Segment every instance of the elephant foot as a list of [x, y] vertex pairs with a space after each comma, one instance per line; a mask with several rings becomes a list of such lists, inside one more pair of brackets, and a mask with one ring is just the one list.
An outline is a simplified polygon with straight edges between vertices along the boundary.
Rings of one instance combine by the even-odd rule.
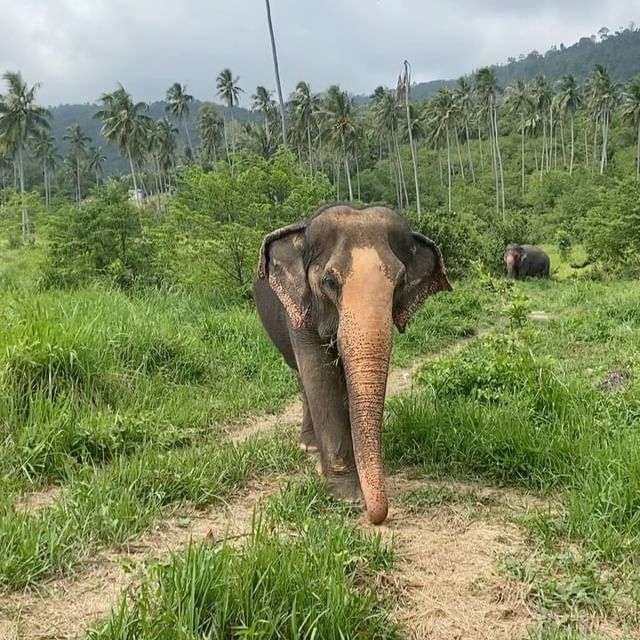
[[299, 446], [301, 450], [307, 453], [313, 453], [318, 451], [318, 447], [315, 435], [313, 429], [306, 429], [301, 432]]
[[333, 474], [324, 476], [326, 483], [331, 494], [348, 502], [354, 504], [363, 504], [363, 496], [357, 472], [356, 471], [346, 474]]

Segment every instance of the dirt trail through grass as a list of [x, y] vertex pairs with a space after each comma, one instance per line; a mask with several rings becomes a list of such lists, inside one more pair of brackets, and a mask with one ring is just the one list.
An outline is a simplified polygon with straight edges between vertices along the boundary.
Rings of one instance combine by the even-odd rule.
[[[510, 638], [522, 633], [533, 619], [519, 595], [493, 569], [496, 558], [516, 552], [524, 543], [520, 532], [504, 518], [496, 517], [495, 510], [485, 510], [470, 516], [466, 508], [443, 504], [418, 514], [402, 505], [402, 496], [411, 490], [429, 485], [398, 475], [388, 478], [393, 498], [389, 520], [379, 530], [385, 538], [394, 540], [401, 559], [399, 566], [390, 577], [390, 588], [403, 594], [395, 614], [404, 623], [412, 638]], [[11, 640], [59, 639], [80, 638], [88, 626], [106, 616], [123, 591], [133, 588], [148, 561], [166, 558], [170, 552], [182, 550], [192, 540], [241, 539], [250, 532], [253, 510], [282, 483], [280, 477], [255, 484], [223, 508], [217, 507], [204, 511], [191, 510], [162, 521], [121, 552], [103, 552], [90, 559], [80, 575], [52, 581], [38, 593], [23, 592], [4, 596], [0, 602], [0, 638]], [[256, 417], [229, 429], [230, 439], [237, 442], [273, 432], [287, 424], [301, 423], [302, 403], [297, 399], [277, 415]], [[386, 395], [391, 396], [411, 390], [415, 373], [424, 363], [455, 354], [483, 334], [461, 340], [438, 352], [417, 360], [409, 367], [390, 371]], [[507, 508], [525, 509], [528, 503], [523, 497], [512, 492], [493, 490], [500, 513]], [[362, 527], [369, 527], [362, 518]]]

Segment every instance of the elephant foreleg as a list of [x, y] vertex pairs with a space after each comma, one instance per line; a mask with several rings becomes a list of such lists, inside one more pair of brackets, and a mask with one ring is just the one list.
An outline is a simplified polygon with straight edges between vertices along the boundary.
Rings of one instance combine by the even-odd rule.
[[346, 385], [343, 369], [340, 363], [336, 361], [336, 354], [328, 351], [318, 337], [303, 331], [292, 336], [299, 374], [302, 384], [311, 423], [320, 455], [322, 473], [332, 491], [339, 496], [350, 499], [361, 499], [362, 495], [358, 475], [356, 470], [350, 422]]
[[302, 394], [303, 410], [303, 414], [302, 429], [300, 437], [300, 448], [304, 451], [309, 453], [318, 451], [317, 441], [314, 429], [314, 426], [308, 402], [301, 379], [298, 374], [298, 380], [300, 384]]

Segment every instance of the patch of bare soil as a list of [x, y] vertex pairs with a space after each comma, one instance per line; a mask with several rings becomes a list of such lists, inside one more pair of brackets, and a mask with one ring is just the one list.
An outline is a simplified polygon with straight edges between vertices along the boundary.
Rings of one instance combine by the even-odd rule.
[[547, 321], [552, 319], [552, 315], [551, 317], [546, 311], [539, 311], [535, 310], [530, 312], [529, 317], [534, 320], [541, 321]]
[[58, 499], [63, 491], [60, 486], [52, 486], [40, 491], [30, 492], [19, 497], [15, 503], [15, 508], [17, 512], [34, 512], [45, 509], [53, 505]]
[[[526, 637], [528, 627], [536, 622], [536, 615], [526, 606], [526, 589], [512, 582], [497, 572], [495, 563], [502, 557], [516, 553], [524, 547], [525, 541], [521, 531], [502, 517], [505, 509], [527, 509], [531, 503], [530, 497], [512, 491], [492, 489], [465, 483], [446, 483], [447, 488], [462, 492], [474, 491], [478, 495], [490, 493], [495, 502], [470, 515], [463, 505], [448, 504], [432, 507], [421, 513], [412, 513], [404, 508], [393, 509], [388, 520], [378, 529], [386, 539], [393, 540], [401, 561], [391, 578], [400, 597], [394, 613], [412, 640], [472, 640], [487, 639], [496, 640]], [[395, 476], [390, 483], [393, 493], [409, 489], [428, 488], [433, 484], [408, 480]], [[444, 483], [433, 483], [440, 487]]]
[[218, 507], [203, 511], [189, 510], [162, 522], [119, 553], [100, 553], [89, 560], [81, 575], [55, 580], [44, 586], [40, 593], [22, 592], [3, 596], [0, 602], [0, 639], [5, 640], [65, 640], [82, 637], [84, 630], [107, 615], [123, 593], [135, 586], [144, 567], [150, 560], [166, 558], [170, 553], [182, 550], [192, 541], [207, 539], [218, 542], [240, 540], [250, 533], [254, 508], [278, 487], [277, 481], [253, 484], [251, 489], [238, 500], [222, 508]]

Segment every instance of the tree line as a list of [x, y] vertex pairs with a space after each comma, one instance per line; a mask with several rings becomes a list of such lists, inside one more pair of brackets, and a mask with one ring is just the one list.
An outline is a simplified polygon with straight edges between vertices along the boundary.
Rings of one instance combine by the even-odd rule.
[[[516, 131], [520, 139], [520, 184], [524, 195], [526, 175], [540, 179], [551, 170], [562, 170], [571, 175], [578, 165], [602, 176], [607, 170], [611, 154], [610, 137], [612, 119], [618, 117], [636, 132], [635, 177], [640, 180], [640, 77], [633, 78], [623, 86], [613, 81], [606, 67], [596, 64], [582, 85], [569, 73], [553, 84], [540, 74], [530, 81], [517, 80], [503, 91], [498, 85], [495, 67], [480, 68], [472, 79], [460, 78], [454, 88], [441, 88], [431, 100], [411, 100], [410, 66], [405, 61], [395, 89], [377, 86], [366, 105], [357, 107], [352, 96], [335, 84], [322, 94], [314, 93], [308, 82], [300, 81], [284, 106], [285, 129], [273, 92], [260, 85], [251, 96], [251, 109], [261, 115], [262, 124], [239, 124], [233, 116], [244, 90], [230, 69], [223, 69], [216, 79], [216, 93], [229, 109], [230, 119], [225, 119], [215, 102], [203, 102], [197, 114], [197, 138], [194, 144], [187, 124], [193, 99], [185, 86], [175, 82], [166, 92], [166, 116], [155, 120], [148, 115], [148, 104], [135, 101], [123, 86], [100, 96], [98, 117], [104, 139], [116, 145], [128, 165], [135, 196], [156, 196], [157, 203], [174, 188], [176, 172], [179, 166], [197, 163], [209, 171], [221, 161], [227, 163], [232, 173], [240, 153], [247, 151], [271, 159], [281, 144], [289, 147], [307, 171], [326, 173], [340, 194], [343, 180], [349, 200], [361, 200], [360, 174], [383, 159], [388, 163], [396, 208], [415, 207], [420, 217], [421, 149], [430, 149], [437, 164], [441, 182], [447, 189], [449, 210], [453, 210], [452, 182], [456, 180], [476, 184], [477, 175], [489, 171], [493, 177], [496, 213], [506, 217], [505, 174], [501, 146], [504, 130]], [[29, 86], [18, 72], [4, 73], [6, 92], [0, 98], [0, 169], [4, 187], [10, 186], [13, 171], [13, 187], [23, 195], [27, 187], [40, 186], [46, 203], [50, 202], [53, 175], [68, 186], [78, 208], [88, 188], [88, 177], [99, 185], [105, 157], [101, 147], [93, 143], [78, 124], [69, 127], [64, 136], [69, 148], [66, 158], [60, 158], [50, 131], [50, 113], [36, 102], [38, 85]], [[41, 185], [25, 185], [25, 161], [40, 163]], [[22, 208], [22, 237], [30, 233], [27, 207]], [[180, 147], [177, 127], [184, 129], [186, 144]]]

